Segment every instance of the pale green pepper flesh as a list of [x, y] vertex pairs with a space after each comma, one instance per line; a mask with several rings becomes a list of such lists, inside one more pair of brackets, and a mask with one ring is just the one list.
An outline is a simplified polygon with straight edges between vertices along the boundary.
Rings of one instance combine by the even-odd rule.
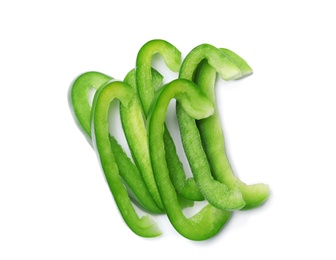
[[[150, 193], [154, 200], [157, 206], [164, 212], [164, 209], [155, 181], [150, 160], [149, 150], [148, 143], [147, 132], [145, 124], [144, 117], [142, 110], [142, 106], [138, 95], [133, 95], [132, 100], [128, 103], [127, 107], [121, 104], [120, 109], [120, 115], [122, 124], [126, 139], [130, 148], [131, 153], [134, 160]], [[134, 93], [137, 93], [136, 83], [135, 70], [131, 70], [125, 77], [124, 82], [128, 83], [133, 89]], [[162, 76], [157, 72], [152, 70], [154, 84], [161, 84]]]
[[134, 93], [131, 86], [123, 82], [116, 81], [105, 84], [106, 85], [98, 89], [93, 101], [91, 122], [92, 136], [92, 142], [99, 158], [100, 164], [105, 175], [107, 182], [120, 212], [123, 218], [132, 231], [138, 235], [144, 237], [154, 237], [160, 235], [161, 233], [156, 224], [148, 214], [140, 218], [139, 218], [131, 202], [127, 191], [122, 181], [117, 164], [110, 145], [108, 126], [109, 125], [108, 116], [110, 104], [115, 98], [119, 99], [122, 104], [126, 106], [129, 101], [131, 100]]
[[90, 145], [92, 145], [91, 134], [91, 124], [90, 120], [91, 112], [91, 105], [89, 102], [89, 92], [91, 88], [97, 90], [101, 86], [113, 78], [109, 76], [102, 73], [93, 71], [89, 71], [81, 74], [71, 83], [68, 93], [68, 102], [74, 119], [78, 127], [83, 134], [86, 138]]
[[[269, 197], [269, 189], [267, 185], [261, 184], [247, 185], [239, 180], [234, 174], [226, 155], [224, 137], [222, 130], [221, 123], [216, 106], [215, 89], [216, 72], [220, 73], [224, 80], [237, 79], [252, 74], [252, 70], [248, 64], [239, 56], [233, 52], [227, 49], [218, 49], [222, 53], [221, 62], [214, 62], [215, 56], [210, 56], [209, 45], [200, 45], [190, 52], [184, 61], [180, 73], [180, 77], [190, 79], [194, 79], [197, 84], [210, 99], [215, 106], [215, 113], [208, 118], [198, 121], [197, 125], [201, 135], [203, 146], [213, 174], [216, 180], [224, 184], [230, 189], [240, 191], [246, 204], [242, 209], [249, 209], [260, 205]], [[187, 127], [194, 127], [191, 120]], [[219, 57], [218, 50], [216, 56]], [[187, 120], [183, 120], [185, 125]], [[223, 70], [228, 67], [227, 71]], [[238, 68], [239, 73], [236, 72]], [[232, 75], [228, 73], [231, 71]]]
[[[89, 90], [92, 88], [96, 90], [103, 85], [112, 79], [112, 77], [106, 75], [98, 72], [86, 72], [77, 77], [70, 86], [69, 93], [69, 104], [74, 118], [79, 128], [84, 135], [91, 146], [92, 146], [91, 131], [91, 105], [89, 102]], [[157, 213], [162, 213], [165, 211], [157, 207], [143, 180], [139, 174], [138, 170], [127, 156], [125, 152], [114, 137], [110, 136], [110, 143], [121, 175], [131, 194], [135, 194], [132, 197], [133, 201], [148, 212]]]
[[178, 79], [167, 84], [157, 95], [157, 97], [153, 102], [148, 120], [149, 142], [153, 168], [159, 191], [169, 219], [172, 224], [181, 235], [192, 240], [205, 240], [217, 234], [230, 217], [231, 213], [214, 207], [210, 204], [207, 205], [196, 214], [190, 218], [186, 218], [181, 209], [178, 202], [176, 191], [169, 176], [169, 170], [167, 164], [163, 139], [164, 131], [164, 122], [170, 100], [174, 98], [180, 102], [184, 109], [188, 112], [189, 116], [199, 119], [209, 116], [213, 113], [213, 108], [212, 104], [200, 90], [197, 86], [191, 82], [183, 79]]
[[[120, 108], [120, 112], [123, 129], [135, 163], [140, 170], [140, 172], [147, 187], [154, 200], [160, 209], [164, 210], [163, 206], [157, 187], [152, 169], [149, 152], [147, 130], [145, 126], [146, 122], [145, 117], [143, 114], [142, 107], [138, 95], [133, 95], [133, 97], [126, 107], [121, 104]], [[152, 78], [152, 85], [154, 90], [158, 90], [162, 85], [163, 76], [154, 69], [151, 70]], [[137, 85], [135, 71], [133, 68], [125, 77], [124, 82], [128, 83], [132, 87], [135, 92], [137, 92]], [[194, 201], [189, 200], [178, 194], [180, 204], [182, 208], [190, 207], [194, 205]], [[180, 162], [175, 151], [175, 155], [170, 156], [169, 160], [173, 161], [168, 165], [175, 165]], [[169, 140], [167, 141], [172, 141], [172, 140], [168, 132], [166, 136]], [[174, 170], [183, 170], [182, 166], [174, 168]], [[173, 171], [171, 172], [171, 176], [175, 176], [177, 172]], [[172, 147], [175, 147], [173, 142]]]
[[[178, 101], [176, 104], [176, 112], [178, 121], [181, 131], [181, 136], [184, 149], [189, 162], [190, 167], [195, 177], [196, 183], [204, 197], [213, 205], [223, 210], [235, 210], [243, 208], [245, 206], [245, 202], [239, 189], [229, 189], [224, 183], [220, 182], [212, 177], [211, 170], [205, 153], [203, 149], [201, 138], [196, 123], [195, 119], [191, 118], [183, 109], [181, 105]], [[204, 52], [209, 57], [207, 57], [215, 66], [219, 67], [223, 75], [228, 79], [235, 78], [241, 75], [239, 69], [232, 63], [216, 48], [208, 44], [204, 44], [195, 48], [188, 54], [183, 63], [180, 72], [180, 78], [191, 80], [196, 76], [195, 74], [198, 65], [204, 58]]]
[[[146, 116], [153, 100], [155, 93], [159, 88], [153, 84], [153, 77], [151, 67], [152, 56], [156, 53], [161, 54], [167, 66], [173, 71], [178, 71], [181, 63], [181, 55], [180, 51], [167, 41], [161, 40], [152, 40], [143, 45], [138, 53], [136, 63], [136, 75], [137, 89], [144, 112]], [[180, 195], [189, 200], [200, 201], [205, 199], [197, 187], [193, 178], [186, 179], [183, 166], [176, 152], [176, 148], [173, 139], [170, 134], [166, 125], [164, 125], [165, 130], [164, 135], [165, 149], [167, 150], [166, 157], [172, 181], [176, 189]]]

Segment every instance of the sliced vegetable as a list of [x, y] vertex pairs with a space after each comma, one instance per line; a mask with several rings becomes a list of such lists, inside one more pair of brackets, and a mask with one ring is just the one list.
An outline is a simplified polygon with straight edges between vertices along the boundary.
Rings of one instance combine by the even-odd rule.
[[217, 234], [230, 217], [230, 212], [218, 209], [209, 204], [202, 209], [196, 214], [190, 218], [185, 217], [179, 205], [177, 195], [169, 176], [169, 170], [167, 164], [165, 152], [165, 145], [163, 140], [164, 130], [164, 122], [170, 100], [174, 98], [179, 102], [188, 115], [194, 118], [199, 119], [207, 117], [213, 113], [214, 109], [212, 104], [195, 84], [187, 80], [178, 79], [169, 83], [158, 92], [156, 100], [154, 101], [148, 118], [149, 144], [153, 168], [161, 197], [169, 219], [172, 224], [181, 235], [192, 240], [205, 240]]
[[[155, 93], [159, 88], [158, 86], [153, 84], [153, 76], [151, 68], [152, 56], [156, 53], [160, 53], [169, 68], [173, 71], [179, 71], [181, 60], [181, 55], [180, 51], [167, 41], [161, 40], [152, 40], [143, 45], [138, 53], [136, 63], [136, 82], [139, 95], [145, 115], [147, 115], [153, 100]], [[165, 130], [164, 133], [164, 139], [166, 152], [166, 158], [171, 178], [176, 189], [180, 195], [189, 200], [200, 201], [205, 199], [197, 187], [193, 178], [186, 179], [186, 175], [182, 164], [176, 152], [176, 148], [173, 139], [170, 134], [166, 125], [164, 125]], [[141, 146], [133, 146], [133, 149], [137, 149], [141, 150]]]
[[91, 128], [92, 134], [92, 142], [98, 156], [100, 164], [105, 175], [108, 184], [120, 212], [123, 218], [132, 231], [138, 235], [144, 237], [154, 237], [160, 235], [161, 233], [156, 224], [148, 214], [139, 218], [130, 200], [129, 196], [120, 176], [118, 167], [110, 145], [108, 126], [108, 116], [110, 104], [115, 98], [119, 99], [121, 103], [125, 106], [130, 102], [134, 93], [132, 87], [125, 83], [118, 81], [113, 82], [110, 82], [98, 89], [94, 97], [92, 108]]
[[[148, 143], [147, 130], [145, 125], [144, 116], [141, 103], [138, 95], [134, 94], [127, 106], [120, 105], [120, 112], [121, 120], [126, 139], [130, 148], [131, 153], [134, 160], [150, 193], [158, 207], [164, 212], [164, 208], [155, 181], [150, 159]], [[134, 93], [137, 93], [136, 85], [135, 70], [131, 70], [125, 77], [124, 82], [128, 83], [133, 89]], [[154, 84], [161, 84], [162, 78], [161, 74], [160, 74], [154, 70], [152, 72]]]
[[[216, 235], [227, 222], [234, 210], [255, 208], [266, 201], [269, 195], [269, 187], [264, 184], [247, 185], [238, 179], [233, 172], [226, 154], [224, 137], [216, 104], [215, 85], [217, 73], [225, 80], [234, 80], [250, 75], [252, 70], [245, 60], [230, 50], [222, 48], [218, 49], [208, 44], [202, 44], [193, 49], [181, 64], [181, 52], [166, 40], [152, 40], [143, 45], [137, 55], [136, 68], [130, 71], [122, 81], [113, 80], [110, 76], [95, 71], [84, 73], [77, 77], [71, 84], [68, 95], [70, 108], [77, 125], [96, 152], [106, 180], [118, 208], [125, 222], [134, 233], [143, 237], [156, 237], [162, 233], [149, 214], [139, 217], [132, 202], [148, 213], [159, 214], [165, 212], [177, 232], [191, 240], [206, 240]], [[165, 123], [168, 107], [172, 99], [176, 99], [176, 112], [183, 145], [193, 177], [187, 178], [183, 166], [177, 153], [174, 141]], [[109, 113], [111, 102], [116, 99], [120, 100], [120, 114], [122, 126], [133, 160], [129, 158], [123, 148], [109, 132]], [[179, 78], [162, 86], [163, 76], [152, 67], [152, 58], [155, 53], [161, 54], [168, 68], [175, 72], [179, 71]], [[183, 209], [194, 205], [194, 201], [202, 201], [209, 202], [200, 211], [190, 217], [184, 216]], [[89, 100], [89, 94], [91, 89], [95, 90], [92, 106]]]
[[136, 60], [136, 71], [137, 89], [142, 105], [144, 113], [147, 114], [153, 100], [156, 89], [152, 83], [152, 58], [155, 53], [159, 53], [163, 58], [168, 68], [175, 72], [178, 72], [181, 64], [181, 52], [173, 45], [166, 41], [157, 39], [158, 40], [152, 40], [143, 45], [139, 51]]
[[[216, 74], [216, 70], [221, 76], [225, 80], [237, 79], [252, 73], [251, 69], [245, 61], [236, 54], [226, 49], [219, 49], [207, 44], [202, 44], [193, 49], [186, 57], [182, 65], [180, 72], [180, 78], [195, 79], [197, 83], [216, 106], [215, 94], [214, 87]], [[224, 141], [221, 125], [217, 110], [216, 109], [214, 115], [197, 123], [202, 137], [202, 142], [215, 179], [224, 184], [231, 190], [239, 190], [242, 194], [246, 204], [244, 209], [256, 207], [265, 201], [269, 195], [269, 190], [267, 185], [261, 184], [252, 185], [248, 186], [242, 182], [234, 175], [227, 158], [225, 150]], [[182, 108], [177, 105], [177, 112], [179, 123], [191, 130], [196, 131], [196, 126], [195, 121], [186, 115]], [[189, 161], [193, 161], [194, 153], [186, 151]], [[202, 63], [197, 71], [197, 66], [204, 60], [208, 61]], [[186, 135], [183, 139], [189, 138]], [[185, 141], [187, 148], [188, 143]]]
[[91, 114], [91, 106], [89, 102], [89, 92], [91, 88], [97, 90], [101, 86], [113, 78], [100, 72], [91, 71], [83, 73], [76, 78], [71, 84], [68, 93], [68, 98], [70, 109], [72, 113], [74, 119], [78, 127], [83, 134], [86, 138], [90, 145], [92, 146], [91, 133], [91, 124], [90, 120]]
[[[219, 181], [226, 184], [229, 189], [240, 189], [246, 203], [245, 207], [242, 209], [250, 209], [258, 206], [265, 202], [269, 196], [269, 187], [266, 185], [261, 183], [252, 185], [247, 185], [238, 179], [234, 174], [226, 154], [224, 137], [218, 112], [217, 106], [215, 105], [215, 113], [211, 116], [205, 119], [198, 121], [197, 123], [203, 142], [205, 151], [215, 177]], [[216, 104], [215, 87], [216, 70], [205, 61], [200, 66], [200, 68], [196, 78], [196, 83], [211, 100], [215, 104]], [[233, 52], [227, 49], [220, 49], [225, 56], [235, 64], [240, 69], [242, 77], [252, 74], [252, 70], [245, 60]]]
[[[132, 156], [141, 173], [144, 180], [154, 200], [159, 207], [164, 210], [164, 208], [158, 191], [153, 172], [151, 164], [148, 143], [148, 134], [145, 125], [146, 124], [142, 109], [138, 95], [135, 94], [126, 107], [121, 104], [120, 107], [121, 120], [126, 138], [133, 156]], [[152, 71], [152, 85], [157, 91], [162, 85], [163, 76], [153, 68]], [[133, 69], [125, 76], [124, 82], [128, 83], [132, 87], [135, 92], [137, 91], [136, 84], [135, 70]], [[190, 207], [194, 205], [194, 201], [189, 200], [178, 194], [180, 204], [182, 208]], [[175, 164], [180, 162], [175, 151]], [[175, 172], [171, 172], [171, 176], [175, 176]], [[174, 146], [173, 142], [172, 146]], [[182, 165], [181, 167], [183, 171]]]
[[[92, 147], [91, 130], [90, 124], [91, 116], [91, 106], [89, 102], [89, 92], [91, 88], [96, 90], [113, 78], [98, 72], [87, 72], [78, 76], [71, 85], [69, 91], [69, 104], [74, 118], [79, 128]], [[154, 213], [161, 213], [165, 212], [162, 208], [158, 208], [147, 188], [137, 169], [113, 136], [110, 136], [110, 144], [116, 160], [119, 170], [124, 182], [132, 196], [133, 201], [147, 211]]]

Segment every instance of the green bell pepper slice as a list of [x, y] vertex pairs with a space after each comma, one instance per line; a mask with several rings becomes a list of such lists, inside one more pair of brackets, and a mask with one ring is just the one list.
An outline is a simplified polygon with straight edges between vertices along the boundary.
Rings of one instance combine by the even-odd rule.
[[[125, 136], [135, 163], [137, 166], [148, 189], [148, 190], [156, 204], [164, 212], [164, 208], [155, 181], [150, 159], [148, 143], [147, 130], [145, 124], [141, 103], [138, 95], [134, 94], [127, 106], [120, 105], [120, 116]], [[125, 76], [124, 82], [130, 85], [135, 93], [137, 92], [135, 70], [133, 69]], [[155, 85], [161, 84], [162, 79], [162, 75], [152, 69], [153, 80]]]
[[[197, 184], [204, 197], [209, 201], [209, 203], [223, 210], [237, 210], [242, 208], [245, 206], [245, 202], [240, 191], [237, 189], [230, 189], [224, 184], [213, 178], [211, 171], [202, 143], [195, 119], [191, 118], [183, 109], [181, 105], [177, 101], [176, 106], [176, 110], [178, 122], [181, 130], [181, 136], [184, 149]], [[239, 69], [232, 63], [216, 48], [208, 44], [204, 44], [197, 47], [189, 53], [182, 64], [179, 77], [191, 80], [197, 75], [197, 65], [207, 56], [215, 66], [219, 68], [225, 78], [235, 78], [241, 75]]]
[[[145, 125], [146, 124], [142, 110], [141, 104], [138, 95], [133, 95], [132, 100], [128, 103], [127, 107], [120, 105], [120, 113], [123, 129], [135, 163], [140, 170], [139, 170], [148, 189], [154, 200], [159, 207], [164, 210], [164, 208], [158, 191], [153, 172], [151, 164], [148, 143], [148, 134]], [[135, 92], [137, 91], [135, 70], [133, 69], [125, 76], [124, 82], [128, 83], [132, 87]], [[162, 85], [163, 76], [153, 68], [152, 71], [153, 80], [152, 81], [154, 89], [159, 89]], [[190, 207], [194, 205], [194, 202], [185, 198], [179, 194], [179, 200], [182, 208]], [[172, 155], [167, 155], [167, 160], [171, 160], [172, 157], [176, 162], [168, 164], [171, 166], [180, 162], [174, 149], [175, 153]], [[170, 171], [172, 179], [176, 176], [175, 172], [172, 168]], [[183, 169], [181, 165], [180, 167], [174, 167], [178, 170]], [[172, 142], [172, 147], [175, 145]]]
[[189, 218], [185, 217], [179, 205], [176, 191], [169, 176], [169, 170], [167, 164], [165, 152], [165, 144], [163, 140], [164, 130], [164, 122], [170, 101], [174, 98], [178, 101], [189, 116], [196, 119], [204, 118], [210, 116], [214, 111], [213, 105], [210, 101], [195, 84], [188, 80], [178, 79], [167, 84], [156, 94], [156, 98], [153, 101], [148, 118], [147, 123], [149, 134], [149, 145], [153, 169], [158, 186], [159, 191], [167, 214], [170, 221], [176, 230], [183, 236], [191, 240], [204, 240], [214, 236], [220, 231], [231, 215], [231, 212], [221, 210], [209, 204], [205, 206], [196, 214]]
[[105, 74], [98, 72], [94, 71], [90, 71], [81, 74], [73, 80], [69, 88], [68, 93], [68, 101], [72, 115], [79, 129], [85, 137], [90, 145], [92, 146], [91, 133], [91, 124], [90, 120], [91, 114], [91, 105], [89, 102], [89, 93], [90, 89], [97, 90], [101, 86], [113, 78]]
[[[214, 89], [217, 71], [224, 80], [238, 79], [252, 74], [252, 70], [245, 60], [230, 50], [222, 48], [218, 50], [206, 44], [198, 46], [189, 53], [181, 67], [180, 78], [192, 79], [196, 82], [207, 96], [213, 103], [215, 107], [215, 113], [211, 116], [205, 119], [197, 121], [197, 125], [202, 139], [202, 143], [213, 174], [216, 180], [226, 185], [229, 189], [238, 190], [241, 192], [246, 204], [242, 209], [250, 209], [262, 204], [269, 197], [269, 187], [264, 184], [247, 185], [238, 179], [234, 174], [226, 155], [224, 137], [216, 104], [215, 87]], [[183, 122], [187, 127], [191, 127], [195, 128], [195, 125], [191, 119], [185, 120]], [[213, 48], [213, 54], [208, 50]], [[179, 108], [180, 113], [183, 113], [181, 108]]]
[[[153, 77], [151, 65], [152, 58], [155, 53], [160, 53], [169, 69], [173, 71], [178, 71], [181, 63], [181, 52], [173, 45], [166, 41], [157, 39], [158, 40], [151, 40], [142, 46], [138, 53], [136, 61], [136, 79], [137, 89], [144, 112], [145, 115], [147, 115], [153, 100], [155, 93], [159, 88], [159, 86], [153, 84]], [[187, 200], [200, 201], [205, 200], [202, 194], [199, 190], [193, 178], [186, 179], [186, 175], [182, 164], [176, 152], [175, 144], [170, 134], [166, 125], [164, 125], [165, 130], [164, 133], [164, 138], [166, 153], [166, 158], [171, 178], [174, 185], [179, 194]], [[138, 149], [135, 145], [133, 149]], [[139, 151], [142, 147], [138, 147]]]
[[152, 82], [153, 77], [152, 72], [152, 58], [154, 54], [159, 53], [163, 58], [168, 68], [174, 72], [178, 72], [180, 68], [181, 62], [181, 52], [174, 46], [168, 42], [160, 39], [155, 39], [157, 40], [152, 40], [144, 44], [140, 49], [137, 55], [136, 62], [136, 69], [137, 89], [145, 115], [147, 115], [148, 111], [150, 107], [156, 91], [157, 87]]
[[119, 172], [119, 169], [109, 143], [109, 127], [108, 116], [110, 104], [115, 98], [119, 99], [121, 103], [125, 106], [130, 102], [134, 93], [132, 87], [125, 83], [120, 81], [115, 81], [113, 82], [109, 82], [105, 85], [99, 88], [94, 97], [92, 107], [91, 122], [92, 142], [99, 159], [101, 166], [106, 178], [109, 187], [121, 214], [126, 223], [135, 234], [144, 237], [154, 237], [162, 234], [153, 220], [148, 214], [139, 218], [132, 204]]
[[[96, 90], [113, 78], [99, 72], [91, 71], [80, 75], [71, 83], [68, 94], [69, 104], [73, 117], [78, 127], [92, 147], [91, 130], [91, 105], [89, 102], [89, 92], [91, 88]], [[132, 197], [132, 201], [146, 211], [153, 213], [163, 213], [164, 211], [156, 205], [143, 180], [140, 175], [138, 170], [114, 137], [110, 135], [110, 144], [116, 161], [119, 167], [120, 174]]]

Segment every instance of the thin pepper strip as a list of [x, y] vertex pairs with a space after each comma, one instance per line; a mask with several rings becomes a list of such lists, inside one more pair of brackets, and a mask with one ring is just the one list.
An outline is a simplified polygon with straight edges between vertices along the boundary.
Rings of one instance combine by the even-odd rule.
[[169, 170], [167, 164], [165, 153], [165, 145], [163, 140], [164, 130], [164, 122], [170, 101], [174, 98], [180, 103], [189, 116], [198, 119], [204, 118], [212, 114], [214, 111], [213, 105], [210, 101], [195, 84], [190, 81], [182, 79], [177, 79], [164, 86], [157, 94], [154, 100], [148, 117], [147, 124], [149, 135], [149, 144], [153, 168], [161, 197], [169, 219], [176, 230], [183, 236], [191, 240], [204, 240], [215, 236], [221, 229], [230, 217], [231, 212], [218, 209], [209, 204], [204, 207], [196, 214], [189, 218], [185, 217], [179, 205], [176, 191], [169, 176]]
[[91, 105], [89, 102], [89, 93], [90, 89], [97, 90], [101, 86], [113, 78], [109, 76], [99, 72], [94, 71], [90, 71], [81, 74], [73, 80], [69, 88], [68, 95], [68, 102], [74, 119], [78, 127], [85, 137], [90, 145], [92, 146], [91, 133], [91, 124], [90, 120], [91, 112]]
[[174, 72], [178, 72], [180, 68], [181, 62], [181, 52], [173, 45], [166, 41], [157, 39], [158, 40], [152, 40], [144, 44], [140, 49], [137, 55], [136, 62], [136, 69], [137, 89], [145, 115], [147, 115], [148, 111], [150, 107], [155, 94], [156, 89], [152, 83], [152, 58], [154, 54], [159, 53], [163, 58], [168, 68]]
[[[212, 173], [218, 181], [225, 184], [230, 189], [238, 189], [242, 194], [246, 204], [243, 209], [251, 208], [261, 204], [268, 195], [269, 191], [266, 185], [260, 184], [248, 186], [241, 182], [233, 173], [230, 167], [228, 167], [228, 161], [226, 157], [224, 145], [224, 139], [218, 115], [215, 110], [215, 114], [209, 120], [205, 120], [207, 126], [202, 128], [203, 138], [203, 146], [211, 153], [206, 155], [211, 164]], [[225, 80], [232, 80], [241, 78], [252, 73], [251, 69], [245, 61], [241, 59], [238, 55], [226, 49], [218, 49], [208, 44], [203, 44], [194, 48], [187, 56], [182, 64], [179, 77], [192, 80], [199, 77], [198, 82], [204, 85], [202, 89], [209, 95], [208, 97], [213, 101], [215, 106], [214, 87], [214, 83], [201, 83], [200, 79], [207, 79], [209, 70], [200, 77], [199, 73], [198, 66], [203, 60], [207, 60], [208, 64], [215, 69], [220, 76]], [[177, 104], [177, 111], [179, 123], [183, 124], [187, 127], [196, 131], [197, 127], [194, 120], [187, 116]], [[211, 146], [215, 150], [209, 150]], [[203, 122], [198, 122], [199, 126]], [[191, 158], [192, 153], [188, 153]], [[216, 118], [216, 122], [212, 121]]]
[[[113, 78], [99, 72], [90, 71], [79, 75], [72, 83], [69, 89], [69, 105], [74, 119], [79, 129], [84, 135], [91, 146], [92, 146], [91, 131], [91, 105], [89, 102], [89, 90], [92, 88], [96, 90]], [[132, 200], [138, 205], [145, 210], [152, 213], [163, 213], [164, 211], [157, 207], [143, 180], [140, 175], [138, 170], [114, 137], [110, 135], [110, 144], [117, 163], [119, 167], [119, 171], [131, 195], [132, 193]]]
[[[142, 111], [141, 103], [140, 103], [138, 95], [134, 95], [132, 99], [125, 108], [121, 103], [120, 108], [120, 112], [121, 120], [124, 132], [134, 160], [142, 175], [143, 179], [147, 181], [147, 187], [157, 205], [162, 209], [164, 209], [156, 184], [151, 164], [148, 143], [148, 134], [145, 125], [146, 123]], [[159, 89], [162, 85], [163, 76], [153, 68], [152, 71], [152, 82], [154, 89]], [[133, 69], [125, 76], [124, 82], [128, 83], [136, 93], [136, 80], [135, 69]], [[194, 205], [194, 202], [186, 199], [179, 194], [179, 201], [182, 208], [190, 207]], [[168, 160], [174, 156], [170, 154]], [[175, 176], [175, 174], [171, 174], [171, 178]], [[178, 158], [176, 162], [180, 162]], [[174, 173], [174, 170], [169, 172]], [[172, 163], [168, 164], [172, 166]]]
[[[204, 149], [210, 164], [214, 178], [227, 185], [229, 189], [240, 189], [246, 204], [243, 209], [250, 209], [258, 206], [265, 202], [269, 196], [269, 187], [266, 185], [261, 183], [252, 185], [247, 185], [238, 179], [234, 174], [226, 154], [225, 146], [225, 142], [217, 107], [216, 102], [215, 90], [216, 72], [215, 68], [209, 65], [207, 61], [203, 61], [200, 65], [195, 82], [211, 100], [215, 106], [215, 113], [208, 118], [197, 121], [197, 125], [203, 142]], [[222, 48], [221, 50], [227, 58], [237, 65], [241, 72], [243, 78], [251, 74], [252, 74], [252, 69], [242, 58], [230, 50]]]
[[156, 224], [148, 214], [139, 218], [131, 202], [127, 191], [122, 181], [116, 161], [109, 143], [109, 136], [108, 128], [109, 124], [108, 120], [108, 116], [110, 104], [116, 97], [125, 107], [130, 100], [131, 100], [134, 93], [131, 87], [126, 83], [118, 81], [110, 82], [98, 89], [94, 97], [92, 108], [91, 126], [92, 136], [92, 142], [99, 159], [101, 166], [114, 199], [122, 216], [126, 223], [135, 234], [144, 237], [154, 237], [160, 235], [161, 233]]
[[[151, 40], [142, 46], [138, 53], [136, 61], [136, 79], [137, 89], [144, 112], [145, 115], [147, 115], [153, 100], [155, 93], [159, 88], [153, 84], [153, 78], [151, 66], [152, 57], [156, 53], [160, 53], [169, 69], [173, 71], [178, 71], [181, 63], [181, 52], [173, 45], [166, 41], [157, 39], [158, 40]], [[176, 190], [177, 190], [180, 195], [189, 200], [200, 201], [205, 199], [199, 190], [193, 178], [186, 179], [183, 166], [176, 152], [176, 148], [173, 139], [170, 134], [166, 125], [164, 125], [164, 138], [166, 153], [166, 158], [171, 178]], [[141, 149], [141, 147], [134, 146], [134, 149]]]
[[[197, 128], [195, 119], [191, 118], [183, 109], [181, 105], [177, 101], [176, 108], [177, 117], [181, 132], [182, 143], [197, 185], [205, 198], [209, 201], [209, 203], [223, 210], [238, 210], [245, 206], [245, 203], [241, 193], [238, 189], [230, 189], [224, 184], [214, 179], [211, 172], [210, 166], [203, 148], [201, 138]], [[213, 64], [224, 74], [225, 78], [234, 78], [240, 76], [240, 70], [231, 62], [216, 48], [208, 44], [204, 44], [197, 47], [189, 53], [182, 64], [180, 72], [180, 78], [184, 78], [192, 81], [197, 71], [197, 65], [205, 58], [204, 55], [207, 55]]]
[[[127, 106], [120, 105], [120, 116], [124, 133], [134, 161], [138, 168], [147, 187], [157, 206], [164, 212], [164, 208], [157, 188], [155, 181], [150, 160], [147, 132], [141, 103], [137, 94], [135, 94]], [[136, 83], [135, 70], [131, 70], [125, 77], [124, 82], [130, 85], [135, 93], [137, 92]], [[163, 76], [154, 70], [152, 70], [153, 80], [151, 79], [154, 85], [161, 84]]]

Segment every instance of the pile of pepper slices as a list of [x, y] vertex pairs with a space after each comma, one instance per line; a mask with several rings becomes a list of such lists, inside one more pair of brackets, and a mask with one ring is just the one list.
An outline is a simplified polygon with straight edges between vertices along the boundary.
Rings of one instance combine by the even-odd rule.
[[[78, 126], [98, 155], [99, 161], [114, 199], [125, 222], [134, 233], [143, 237], [155, 237], [162, 234], [150, 214], [139, 217], [134, 208], [134, 203], [147, 213], [156, 214], [167, 214], [169, 220], [178, 233], [190, 240], [206, 240], [216, 235], [226, 223], [234, 210], [251, 209], [263, 204], [269, 196], [269, 187], [264, 184], [246, 185], [235, 176], [226, 155], [222, 128], [216, 105], [215, 84], [217, 73], [225, 80], [235, 80], [252, 74], [252, 69], [240, 56], [227, 49], [215, 47], [209, 44], [202, 44], [196, 47], [181, 62], [181, 52], [174, 46], [165, 40], [152, 40], [141, 46], [136, 59], [136, 68], [130, 71], [122, 81], [98, 72], [87, 72], [80, 75], [72, 82], [69, 91], [69, 102], [72, 114]], [[177, 154], [174, 142], [165, 123], [165, 119], [169, 104], [172, 99], [176, 99], [176, 113], [183, 146], [193, 177], [187, 178], [180, 160]], [[120, 116], [122, 125], [132, 158], [128, 157], [119, 143], [109, 132], [108, 114], [111, 102], [115, 99], [120, 100]], [[151, 67], [152, 57], [155, 53], [160, 53], [169, 69], [179, 73], [179, 77], [162, 86], [163, 76]], [[204, 201], [208, 202], [199, 212], [189, 218], [184, 215], [183, 208], [194, 206], [194, 201]], [[96, 90], [92, 104], [89, 103], [89, 93], [93, 87]]]

